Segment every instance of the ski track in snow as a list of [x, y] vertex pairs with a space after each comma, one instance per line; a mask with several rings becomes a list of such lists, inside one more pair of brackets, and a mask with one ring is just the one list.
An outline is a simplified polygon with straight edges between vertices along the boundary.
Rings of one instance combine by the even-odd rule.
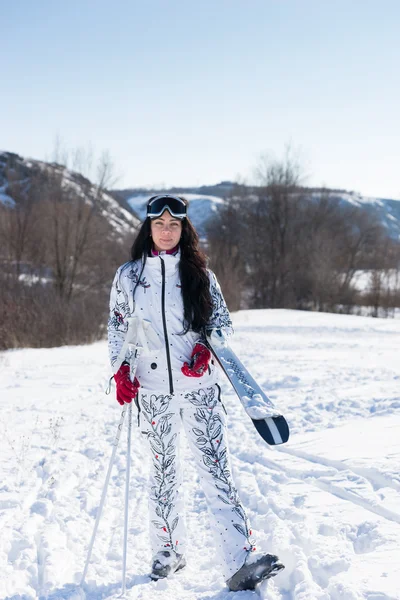
[[[258, 596], [266, 600], [400, 600], [400, 393], [399, 386], [400, 322], [346, 316], [268, 310], [242, 312], [234, 315], [236, 333], [232, 347], [287, 417], [292, 431], [288, 444], [273, 449], [263, 443], [227, 383], [223, 383], [223, 399], [229, 416], [229, 439], [234, 477], [257, 538], [257, 549], [277, 553], [287, 567], [277, 577], [262, 584], [256, 592], [229, 592], [216, 566], [205, 500], [185, 444], [185, 487], [189, 536], [188, 567], [168, 580], [151, 583], [147, 577], [151, 556], [147, 538], [146, 462], [135, 421], [133, 427], [127, 585], [127, 600], [249, 600]], [[11, 351], [0, 354], [0, 432], [2, 439], [0, 494], [0, 600], [80, 599], [78, 590], [121, 410], [112, 396], [103, 395], [109, 373], [105, 342], [84, 347]], [[123, 431], [85, 584], [87, 600], [120, 598], [126, 453], [126, 429]]]

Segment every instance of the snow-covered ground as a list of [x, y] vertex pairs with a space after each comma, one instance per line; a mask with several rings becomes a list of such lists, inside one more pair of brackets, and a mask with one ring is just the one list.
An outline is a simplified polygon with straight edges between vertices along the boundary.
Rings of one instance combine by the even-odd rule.
[[[233, 346], [289, 420], [292, 434], [288, 444], [273, 449], [262, 442], [227, 383], [223, 387], [230, 425], [230, 443], [235, 479], [258, 540], [258, 548], [279, 554], [287, 569], [259, 588], [260, 597], [270, 600], [400, 600], [400, 321], [278, 310], [242, 311], [233, 316], [236, 330]], [[0, 490], [0, 598], [4, 600], [58, 599], [72, 597], [81, 576], [121, 409], [112, 396], [104, 396], [108, 372], [106, 345], [102, 342], [87, 346], [52, 349], [11, 351], [0, 354], [0, 395], [2, 451]], [[134, 426], [129, 530], [127, 599], [134, 600], [251, 600], [253, 592], [230, 593], [216, 567], [205, 501], [187, 450], [185, 481], [189, 531], [192, 539], [187, 568], [166, 581], [148, 582], [150, 551], [147, 538], [146, 465], [138, 431]], [[90, 600], [119, 598], [121, 578], [126, 437], [122, 437], [84, 591]]]

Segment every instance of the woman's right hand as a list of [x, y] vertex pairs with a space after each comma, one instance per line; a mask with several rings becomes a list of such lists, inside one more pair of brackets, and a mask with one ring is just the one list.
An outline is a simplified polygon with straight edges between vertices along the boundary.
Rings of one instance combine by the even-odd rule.
[[116, 383], [116, 398], [118, 402], [121, 406], [125, 403], [131, 403], [132, 399], [136, 398], [138, 391], [140, 387], [140, 383], [135, 376], [133, 383], [130, 379], [130, 366], [124, 362], [114, 376], [114, 379]]
[[194, 347], [191, 356], [191, 364], [185, 362], [181, 370], [184, 375], [188, 377], [200, 377], [207, 371], [211, 355], [210, 350], [202, 342], [197, 342]]

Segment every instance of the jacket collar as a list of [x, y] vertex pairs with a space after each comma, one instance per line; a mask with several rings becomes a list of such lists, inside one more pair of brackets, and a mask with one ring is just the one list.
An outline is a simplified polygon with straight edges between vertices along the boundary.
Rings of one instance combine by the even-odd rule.
[[153, 248], [152, 248], [151, 252], [151, 256], [170, 255], [175, 255], [178, 253], [179, 249], [179, 244], [173, 248], [169, 250], [163, 251], [158, 251]]
[[157, 272], [161, 272], [161, 260], [164, 262], [166, 274], [170, 275], [178, 270], [181, 254], [179, 248], [176, 254], [169, 254], [165, 253], [147, 257], [146, 266], [153, 270], [156, 270]]

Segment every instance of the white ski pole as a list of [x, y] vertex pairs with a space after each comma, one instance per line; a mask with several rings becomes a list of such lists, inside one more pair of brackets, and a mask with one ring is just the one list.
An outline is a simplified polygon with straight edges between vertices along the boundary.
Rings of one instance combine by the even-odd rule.
[[[126, 591], [126, 575], [127, 553], [128, 524], [129, 502], [130, 477], [131, 457], [131, 443], [132, 421], [132, 402], [129, 406], [128, 421], [127, 448], [127, 465], [126, 474], [125, 497], [124, 524], [123, 556], [122, 590], [122, 595], [124, 595]], [[128, 355], [128, 359], [130, 363], [130, 378], [133, 383], [134, 380], [140, 353], [142, 348], [139, 346], [135, 346], [129, 343], [128, 348], [129, 350]]]
[[128, 411], [128, 418], [127, 449], [127, 463], [126, 474], [125, 497], [124, 531], [123, 550], [123, 562], [122, 585], [122, 595], [124, 595], [126, 591], [126, 575], [127, 553], [128, 522], [129, 493], [130, 481], [131, 452], [131, 438], [132, 416], [132, 403], [130, 403]]
[[[130, 380], [134, 380], [140, 354], [142, 350], [149, 351], [147, 338], [150, 338], [155, 348], [159, 342], [158, 336], [152, 330], [149, 322], [134, 317], [128, 319], [129, 323], [128, 332], [129, 336], [125, 341], [121, 353], [125, 360], [126, 353], [130, 364]], [[113, 446], [113, 451], [111, 456], [109, 465], [94, 528], [90, 542], [86, 562], [80, 584], [81, 588], [85, 581], [93, 547], [102, 512], [105, 500], [110, 477], [127, 409], [127, 405], [125, 404], [122, 411], [121, 416]], [[123, 557], [123, 580], [122, 584], [123, 590], [125, 590], [127, 543], [128, 515], [129, 491], [131, 435], [132, 403], [130, 403], [129, 408], [130, 416], [129, 420], [128, 443], [127, 470], [127, 476], [125, 496], [124, 550]], [[128, 339], [132, 340], [137, 339], [136, 344], [130, 343]]]
[[83, 586], [85, 580], [94, 542], [96, 535], [102, 512], [106, 496], [108, 486], [113, 465], [120, 438], [121, 432], [127, 409], [127, 405], [124, 405], [121, 415], [113, 445], [113, 449], [110, 460], [99, 507], [97, 513], [96, 520], [90, 542], [85, 566], [80, 584], [80, 586]]

